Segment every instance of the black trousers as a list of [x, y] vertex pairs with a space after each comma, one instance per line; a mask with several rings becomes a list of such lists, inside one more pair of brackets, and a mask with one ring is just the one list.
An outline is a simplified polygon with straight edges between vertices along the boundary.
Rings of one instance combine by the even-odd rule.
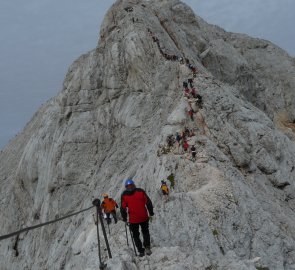
[[106, 213], [106, 218], [107, 216], [106, 220], [107, 218], [107, 223], [110, 224], [111, 222], [110, 215], [112, 215], [114, 219], [114, 222], [117, 223], [117, 220], [116, 211], [113, 211], [109, 213]]
[[[149, 225], [149, 221], [147, 220], [146, 222], [138, 223], [130, 223], [130, 229], [132, 233], [134, 240], [136, 246], [139, 253], [145, 252], [143, 246], [146, 248], [150, 248], [150, 242]], [[141, 229], [143, 237], [143, 245], [142, 247], [142, 243], [140, 239], [139, 227], [141, 227]]]

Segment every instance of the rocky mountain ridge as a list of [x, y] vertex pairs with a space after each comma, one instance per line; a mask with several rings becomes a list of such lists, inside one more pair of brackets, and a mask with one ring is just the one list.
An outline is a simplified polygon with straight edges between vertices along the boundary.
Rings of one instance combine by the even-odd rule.
[[[107, 192], [119, 201], [124, 178], [133, 177], [137, 185], [147, 190], [155, 205], [155, 219], [151, 225], [153, 255], [139, 261], [127, 247], [123, 221], [111, 227], [110, 245], [115, 258], [107, 262], [109, 269], [295, 269], [294, 241], [295, 155], [294, 137], [295, 101], [295, 61], [282, 50], [269, 42], [234, 33], [228, 33], [216, 26], [209, 25], [194, 14], [190, 8], [179, 1], [121, 1], [116, 2], [108, 12], [101, 27], [99, 44], [94, 50], [82, 56], [71, 65], [65, 79], [62, 92], [42, 107], [23, 130], [0, 154], [1, 206], [1, 235], [14, 230], [61, 216], [71, 211], [88, 207], [92, 197]], [[98, 264], [95, 227], [90, 213], [85, 213], [70, 220], [22, 235], [18, 238], [0, 242], [0, 269], [98, 269]], [[194, 136], [189, 138], [189, 143], [196, 145], [197, 153], [195, 162], [177, 144], [167, 148], [167, 137], [181, 131], [186, 127], [194, 131]], [[197, 106], [183, 93], [183, 81], [193, 77], [192, 71], [185, 62], [186, 58], [197, 71], [193, 83], [203, 101], [202, 106]], [[168, 202], [164, 203], [159, 192], [160, 181], [172, 173], [175, 177], [175, 187]], [[187, 110], [194, 108], [193, 121], [188, 117]]]

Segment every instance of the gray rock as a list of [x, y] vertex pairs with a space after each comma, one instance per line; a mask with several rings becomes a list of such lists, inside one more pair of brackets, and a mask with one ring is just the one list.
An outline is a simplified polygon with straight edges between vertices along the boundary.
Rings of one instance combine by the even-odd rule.
[[[108, 265], [107, 269], [254, 269], [260, 267], [272, 269], [293, 269], [295, 264], [295, 198], [295, 151], [294, 138], [295, 101], [294, 60], [282, 50], [269, 42], [234, 33], [228, 33], [216, 26], [209, 25], [194, 14], [189, 7], [177, 0], [121, 1], [116, 2], [108, 12], [101, 27], [98, 47], [77, 59], [70, 67], [60, 93], [41, 107], [24, 129], [0, 152], [1, 210], [0, 231], [1, 235], [29, 226], [41, 223], [90, 206], [93, 197], [107, 192], [119, 202], [124, 178], [133, 177], [138, 186], [146, 189], [155, 205], [155, 220], [150, 224], [153, 255], [142, 259], [135, 258], [131, 248], [126, 246], [124, 222], [111, 226], [110, 244], [114, 259], [108, 260], [104, 244], [102, 245], [103, 259]], [[96, 229], [90, 211], [68, 219], [0, 242], [0, 269], [97, 269], [99, 265], [97, 254]], [[203, 107], [191, 104], [196, 111], [193, 121], [186, 116], [190, 101], [183, 96], [182, 83], [193, 75], [180, 58], [186, 58], [199, 69], [193, 84], [203, 98]], [[185, 126], [195, 131], [189, 142], [197, 147], [196, 161], [176, 146], [165, 147], [167, 136], [182, 131]], [[174, 173], [175, 185], [168, 202], [164, 203], [159, 189], [161, 180]], [[165, 59], [164, 54], [177, 56], [175, 61]], [[153, 42], [152, 35], [158, 37], [159, 42]], [[127, 12], [125, 7], [132, 7], [133, 11]]]

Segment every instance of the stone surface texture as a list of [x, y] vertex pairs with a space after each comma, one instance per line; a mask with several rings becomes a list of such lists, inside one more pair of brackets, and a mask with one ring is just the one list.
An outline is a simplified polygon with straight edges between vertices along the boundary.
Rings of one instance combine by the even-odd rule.
[[[156, 216], [150, 225], [153, 255], [139, 259], [126, 244], [124, 222], [111, 226], [110, 243], [114, 259], [107, 260], [107, 252], [102, 249], [108, 270], [159, 269], [163, 270], [216, 269], [295, 269], [295, 60], [285, 52], [270, 42], [235, 33], [229, 33], [216, 26], [208, 24], [194, 14], [188, 6], [177, 0], [126, 1], [119, 0], [109, 10], [101, 27], [99, 42], [95, 49], [81, 56], [71, 65], [64, 81], [63, 90], [39, 109], [24, 129], [0, 152], [0, 213], [0, 235], [53, 219], [90, 206], [93, 198], [107, 192], [119, 202], [124, 179], [132, 177], [138, 186], [146, 189], [154, 204]], [[96, 228], [90, 211], [65, 220], [0, 242], [0, 270], [72, 269], [98, 270]], [[161, 50], [190, 60], [198, 69], [194, 84], [203, 98], [203, 108], [198, 110], [192, 122], [186, 114], [188, 103], [183, 94], [182, 82], [192, 76], [190, 70], [179, 61], [168, 61], [161, 55]], [[165, 145], [167, 136], [181, 130], [186, 126], [196, 131], [190, 142], [197, 147], [196, 161], [192, 161], [188, 156], [175, 148], [167, 153], [159, 153], [160, 146]], [[175, 175], [175, 185], [168, 202], [164, 203], [160, 190], [160, 181], [172, 173]], [[148, 29], [159, 39], [159, 44], [153, 41]], [[133, 7], [132, 11], [126, 12], [125, 7]]]

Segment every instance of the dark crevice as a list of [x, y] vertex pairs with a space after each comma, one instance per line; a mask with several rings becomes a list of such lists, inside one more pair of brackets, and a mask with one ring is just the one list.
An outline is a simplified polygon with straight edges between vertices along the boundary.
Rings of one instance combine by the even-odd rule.
[[66, 118], [67, 122], [69, 120], [72, 114], [71, 110], [68, 114], [67, 112]]
[[39, 220], [40, 218], [40, 214], [39, 213], [35, 213], [34, 218], [35, 220]]
[[19, 239], [19, 235], [17, 235], [15, 241], [13, 248], [15, 251], [15, 257], [18, 257], [19, 256], [18, 245]]
[[57, 187], [52, 187], [51, 189], [50, 187], [49, 193], [52, 194], [53, 194], [56, 188]]
[[225, 252], [222, 246], [219, 246], [220, 252], [221, 250], [222, 255], [225, 255]]
[[38, 177], [36, 177], [32, 179], [32, 181], [33, 183], [38, 182]]
[[285, 182], [283, 183], [275, 186], [275, 187], [281, 190], [283, 190], [288, 186], [291, 184], [289, 182]]

